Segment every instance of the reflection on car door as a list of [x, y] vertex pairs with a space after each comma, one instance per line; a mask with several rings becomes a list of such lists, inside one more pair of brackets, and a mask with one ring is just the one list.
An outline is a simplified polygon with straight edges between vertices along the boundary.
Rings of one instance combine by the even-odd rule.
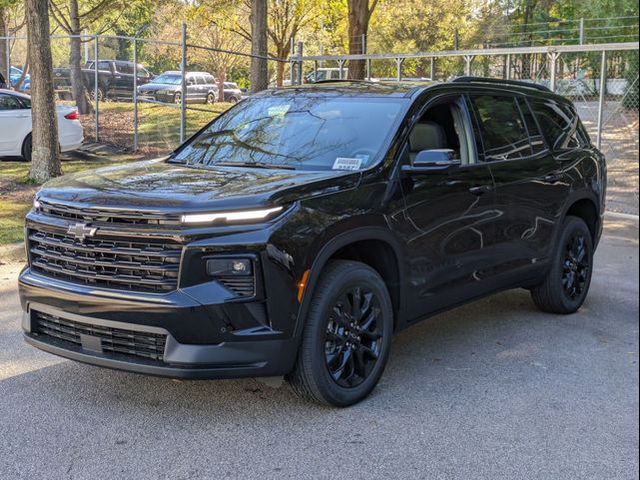
[[406, 204], [406, 229], [402, 233], [407, 245], [407, 255], [411, 260], [409, 270], [411, 292], [406, 296], [416, 302], [409, 307], [417, 319], [421, 316], [480, 294], [485, 285], [485, 272], [493, 267], [490, 250], [496, 216], [492, 195], [493, 183], [488, 166], [478, 161], [466, 100], [460, 96], [446, 96], [432, 102], [412, 129], [401, 160], [405, 164], [411, 164], [419, 151], [437, 149], [450, 149], [461, 163], [459, 167], [421, 172], [403, 172], [401, 182]]
[[470, 99], [476, 123], [478, 146], [482, 160], [488, 164], [496, 186], [495, 197], [500, 216], [496, 224], [496, 240], [499, 250], [495, 274], [502, 277], [504, 282], [511, 282], [510, 273], [519, 277], [530, 270], [532, 275], [537, 267], [546, 259], [553, 244], [553, 235], [567, 195], [567, 185], [558, 174], [558, 166], [524, 97], [497, 93], [493, 94], [470, 95]]

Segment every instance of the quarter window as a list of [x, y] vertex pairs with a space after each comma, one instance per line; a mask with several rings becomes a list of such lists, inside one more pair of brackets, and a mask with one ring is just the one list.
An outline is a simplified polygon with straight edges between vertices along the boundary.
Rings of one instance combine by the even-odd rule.
[[516, 98], [508, 96], [497, 96], [482, 95], [471, 97], [479, 125], [479, 130], [484, 148], [484, 162], [516, 159], [531, 156], [532, 152], [529, 140], [529, 135]]
[[583, 143], [578, 132], [580, 124], [577, 114], [567, 107], [565, 108], [552, 101], [534, 100], [531, 103], [532, 110], [536, 116], [546, 138], [553, 150], [557, 150], [570, 149], [580, 147]]

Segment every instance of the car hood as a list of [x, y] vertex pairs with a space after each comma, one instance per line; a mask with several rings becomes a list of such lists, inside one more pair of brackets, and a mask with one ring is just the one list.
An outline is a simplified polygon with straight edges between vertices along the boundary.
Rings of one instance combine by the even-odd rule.
[[277, 205], [283, 205], [308, 197], [355, 187], [360, 179], [360, 172], [332, 171], [313, 171], [228, 167], [219, 167], [204, 169], [189, 168], [178, 164], [167, 163], [165, 158], [76, 173], [58, 178], [45, 184], [38, 193], [38, 198], [49, 202], [88, 207], [121, 208], [179, 213], [193, 211], [222, 211], [232, 209], [246, 209]]
[[148, 83], [138, 87], [138, 92], [155, 92], [160, 90], [175, 91], [182, 89], [180, 85], [161, 84], [153, 83]]

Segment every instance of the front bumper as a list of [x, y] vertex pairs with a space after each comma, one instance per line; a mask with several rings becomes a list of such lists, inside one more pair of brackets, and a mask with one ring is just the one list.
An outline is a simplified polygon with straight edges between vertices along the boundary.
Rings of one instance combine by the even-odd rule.
[[[204, 379], [273, 376], [284, 375], [293, 369], [298, 346], [294, 339], [267, 326], [240, 328], [234, 328], [229, 319], [241, 325], [245, 314], [246, 325], [251, 325], [258, 306], [250, 304], [232, 304], [218, 303], [214, 294], [206, 304], [193, 297], [196, 293], [187, 289], [175, 291], [165, 295], [149, 294], [133, 294], [85, 287], [39, 275], [26, 268], [19, 277], [19, 292], [24, 313], [23, 326], [25, 340], [32, 345], [45, 351], [70, 359], [94, 365], [140, 373], [178, 378]], [[139, 334], [159, 334], [166, 337], [162, 359], [154, 360], [103, 351], [98, 340], [98, 348], [90, 348], [83, 342], [76, 343], [44, 334], [34, 327], [37, 314], [47, 314], [90, 328], [119, 330]]]

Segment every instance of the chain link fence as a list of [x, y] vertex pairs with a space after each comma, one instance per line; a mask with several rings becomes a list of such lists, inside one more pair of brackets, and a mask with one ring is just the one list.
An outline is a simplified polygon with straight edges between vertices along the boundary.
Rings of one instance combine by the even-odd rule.
[[[87, 144], [105, 144], [151, 157], [167, 154], [225, 110], [246, 96], [252, 55], [244, 50], [228, 50], [215, 38], [206, 37], [203, 44], [193, 44], [184, 25], [182, 31], [172, 40], [103, 35], [51, 36], [54, 88], [58, 104], [78, 105]], [[3, 75], [8, 77], [11, 68], [11, 85], [15, 90], [30, 93], [26, 37], [0, 37], [0, 41], [8, 44], [6, 65], [10, 66]], [[80, 59], [75, 64], [80, 70], [81, 89], [74, 88], [71, 54], [73, 40], [80, 42]], [[269, 69], [274, 77], [281, 63], [280, 71], [287, 70], [288, 61], [268, 58]], [[15, 71], [25, 72], [22, 79], [16, 78]], [[83, 108], [79, 96], [86, 98], [86, 108]]]
[[350, 62], [365, 61], [366, 79], [373, 81], [418, 81], [423, 80], [446, 81], [461, 76], [476, 76], [527, 81], [543, 85], [573, 101], [586, 128], [607, 159], [609, 174], [609, 192], [608, 209], [620, 212], [638, 214], [638, 108], [638, 78], [639, 56], [637, 43], [570, 45], [547, 47], [528, 47], [431, 52], [407, 54], [382, 54], [303, 56], [298, 52], [291, 58], [295, 84], [319, 77], [344, 79], [348, 77]]

